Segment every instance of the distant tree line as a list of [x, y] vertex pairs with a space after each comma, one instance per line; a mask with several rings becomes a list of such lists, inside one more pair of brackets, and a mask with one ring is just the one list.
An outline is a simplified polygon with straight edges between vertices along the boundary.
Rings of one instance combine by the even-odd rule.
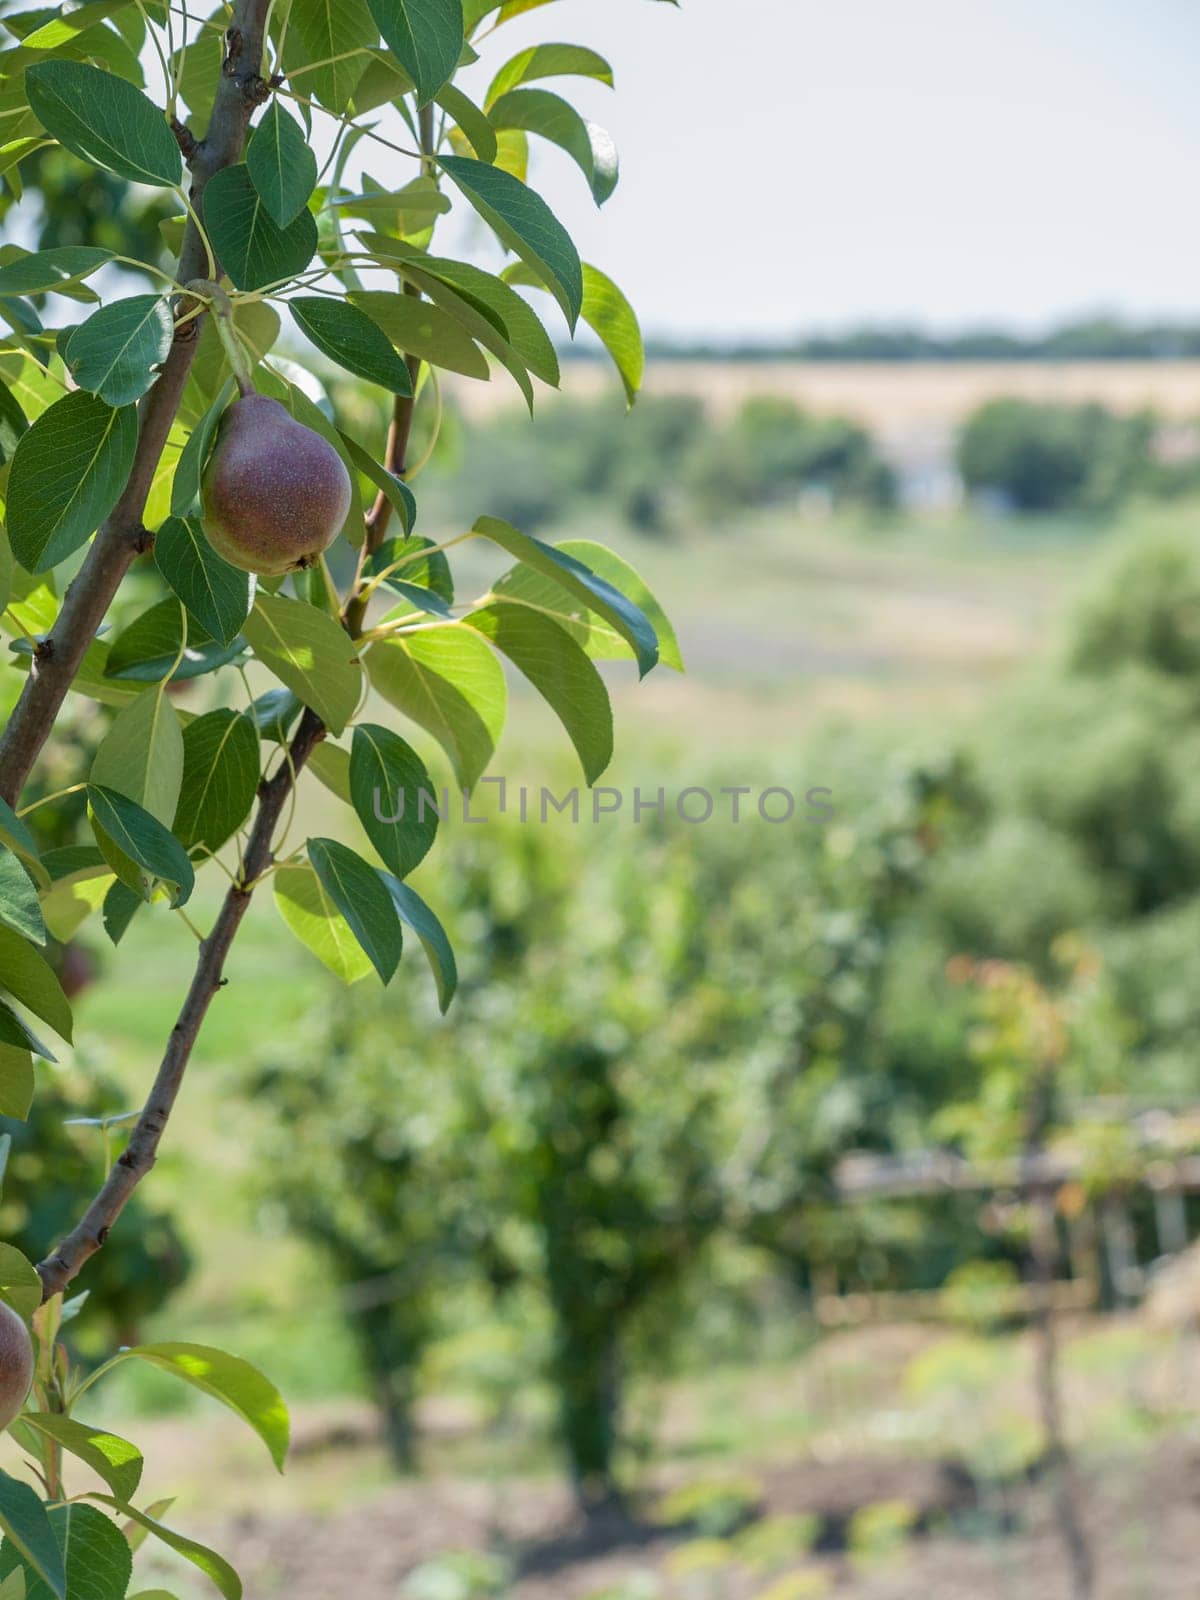
[[[1097, 317], [1063, 324], [1042, 334], [1021, 334], [987, 326], [944, 335], [912, 327], [867, 327], [770, 342], [711, 343], [651, 339], [647, 354], [658, 359], [765, 361], [805, 360], [820, 361], [963, 361], [1168, 360], [1200, 358], [1200, 323], [1134, 323], [1111, 317]], [[587, 359], [593, 352], [578, 346], [563, 354], [569, 359]]]

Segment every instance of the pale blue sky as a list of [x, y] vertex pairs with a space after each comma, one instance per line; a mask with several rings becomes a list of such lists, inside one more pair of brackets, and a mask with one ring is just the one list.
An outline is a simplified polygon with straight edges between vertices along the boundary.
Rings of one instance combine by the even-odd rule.
[[597, 214], [574, 167], [542, 145], [532, 175], [591, 258], [626, 287], [650, 332], [698, 336], [775, 335], [874, 319], [953, 327], [982, 320], [1028, 326], [1105, 307], [1143, 316], [1200, 316], [1200, 129], [1195, 98], [1200, 52], [1200, 5], [1194, 0], [684, 0], [680, 9], [641, 0], [564, 0], [503, 28], [487, 50], [491, 66], [527, 40], [553, 38], [592, 43], [614, 61], [618, 90], [563, 80], [576, 103], [615, 135], [624, 161], [621, 186]]

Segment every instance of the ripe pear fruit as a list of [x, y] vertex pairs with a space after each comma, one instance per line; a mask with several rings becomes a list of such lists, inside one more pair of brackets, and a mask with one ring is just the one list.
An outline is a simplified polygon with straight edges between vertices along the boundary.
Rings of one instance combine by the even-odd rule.
[[203, 527], [211, 545], [225, 560], [241, 570], [266, 575], [278, 575], [313, 564], [339, 533], [350, 507], [351, 483], [342, 458], [323, 437], [296, 421], [279, 401], [250, 391], [225, 410], [202, 477]]
[[0, 1431], [7, 1428], [21, 1412], [32, 1383], [34, 1371], [34, 1358], [31, 1337], [24, 1321], [6, 1302], [0, 1301]]

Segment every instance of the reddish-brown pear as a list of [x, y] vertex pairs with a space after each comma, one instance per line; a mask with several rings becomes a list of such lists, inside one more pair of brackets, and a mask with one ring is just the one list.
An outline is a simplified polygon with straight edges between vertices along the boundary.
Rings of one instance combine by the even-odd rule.
[[273, 576], [313, 564], [338, 535], [352, 500], [350, 478], [341, 457], [323, 437], [296, 421], [279, 401], [250, 391], [225, 410], [202, 479], [203, 526], [211, 545], [223, 558], [241, 570]]
[[0, 1301], [0, 1430], [6, 1429], [21, 1412], [33, 1381], [34, 1361], [31, 1337], [24, 1321], [6, 1302]]

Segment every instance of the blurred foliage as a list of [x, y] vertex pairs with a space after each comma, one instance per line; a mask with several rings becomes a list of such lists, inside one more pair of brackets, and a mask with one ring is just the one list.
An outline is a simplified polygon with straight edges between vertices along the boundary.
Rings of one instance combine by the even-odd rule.
[[613, 398], [596, 402], [556, 401], [541, 413], [535, 448], [524, 415], [510, 410], [483, 421], [452, 424], [458, 435], [442, 463], [453, 468], [433, 490], [435, 506], [451, 519], [479, 503], [531, 532], [593, 511], [619, 516], [629, 527], [649, 536], [670, 535], [688, 526], [715, 524], [732, 512], [761, 507], [798, 505], [804, 495], [815, 495], [835, 505], [888, 509], [895, 499], [894, 477], [865, 430], [846, 419], [812, 416], [785, 399], [750, 398], [727, 420], [717, 418], [697, 399], [680, 395], [646, 396], [630, 414]]
[[1015, 511], [1045, 513], [1060, 511], [1101, 512], [1112, 510], [1139, 488], [1172, 494], [1194, 486], [1200, 473], [1200, 461], [1193, 459], [1172, 468], [1158, 461], [1155, 452], [1156, 423], [1150, 412], [1121, 416], [1096, 403], [1073, 405], [999, 397], [982, 404], [965, 423], [958, 440], [957, 462], [965, 487], [973, 493], [988, 493]]

